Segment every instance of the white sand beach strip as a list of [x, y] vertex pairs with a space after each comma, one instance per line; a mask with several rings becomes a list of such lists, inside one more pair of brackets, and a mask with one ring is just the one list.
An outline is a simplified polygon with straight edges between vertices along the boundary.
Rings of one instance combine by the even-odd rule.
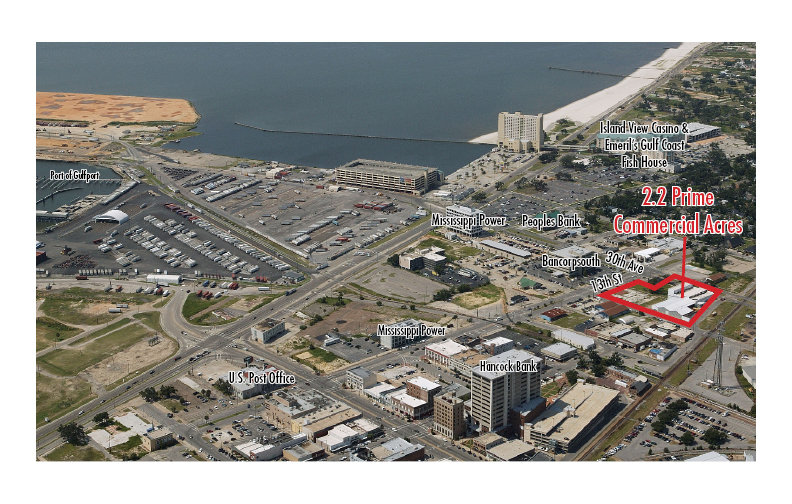
[[[560, 119], [565, 118], [578, 123], [587, 123], [619, 105], [630, 98], [640, 93], [642, 89], [650, 85], [696, 48], [701, 43], [689, 42], [684, 42], [678, 48], [668, 49], [657, 59], [639, 68], [634, 72], [616, 84], [544, 115], [544, 130], [550, 130], [553, 124]], [[468, 142], [472, 143], [497, 144], [497, 132], [492, 132], [475, 138]]]

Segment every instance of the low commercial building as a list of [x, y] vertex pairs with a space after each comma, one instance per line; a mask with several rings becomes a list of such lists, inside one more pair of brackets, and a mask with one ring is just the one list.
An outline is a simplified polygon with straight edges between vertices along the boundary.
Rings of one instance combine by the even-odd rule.
[[405, 391], [400, 391], [389, 396], [391, 407], [396, 411], [412, 419], [417, 419], [422, 418], [430, 414], [432, 409], [433, 405], [427, 401], [411, 396]]
[[719, 127], [695, 122], [688, 123], [688, 132], [686, 135], [686, 139], [687, 143], [696, 142], [721, 136], [721, 130]]
[[283, 450], [283, 458], [289, 461], [307, 461], [316, 460], [322, 457], [325, 453], [324, 449], [318, 444], [310, 442], [305, 442], [305, 443]]
[[99, 215], [94, 218], [94, 222], [102, 222], [122, 224], [128, 221], [130, 217], [125, 212], [118, 210], [109, 210], [108, 212]]
[[649, 350], [649, 355], [655, 359], [661, 361], [665, 361], [679, 348], [675, 345], [669, 347], [657, 348], [653, 348]]
[[399, 257], [399, 266], [404, 269], [413, 270], [413, 271], [422, 269], [424, 265], [423, 257], [418, 254], [400, 254]]
[[447, 366], [453, 357], [470, 349], [469, 348], [452, 340], [448, 340], [440, 342], [426, 345], [425, 350], [425, 357], [429, 360]]
[[346, 371], [346, 386], [351, 389], [358, 390], [362, 390], [373, 386], [377, 383], [375, 375], [366, 369], [361, 367], [357, 367]]
[[514, 439], [499, 444], [487, 450], [487, 459], [497, 461], [521, 461], [530, 459], [536, 452], [535, 447], [531, 444], [518, 439]]
[[519, 282], [520, 287], [523, 289], [537, 289], [543, 286], [540, 282], [530, 279], [524, 276]]
[[598, 429], [614, 411], [618, 404], [619, 391], [600, 386], [584, 383], [577, 383], [551, 405], [533, 422], [525, 426], [525, 441], [529, 441], [537, 447], [542, 447], [553, 453], [566, 453], [576, 451], [583, 443], [587, 437]]
[[492, 356], [475, 349], [471, 349], [457, 354], [450, 358], [447, 366], [451, 371], [455, 371], [459, 373], [463, 376], [469, 379], [472, 369], [479, 365], [480, 361], [484, 360]]
[[272, 318], [268, 318], [251, 327], [251, 337], [253, 341], [257, 341], [265, 343], [282, 334], [285, 333], [285, 326], [284, 321], [278, 321]]
[[182, 281], [182, 277], [183, 276], [179, 275], [152, 274], [146, 276], [146, 283], [154, 283], [158, 285], [179, 285]]
[[483, 349], [492, 356], [500, 354], [514, 348], [514, 341], [508, 338], [503, 337], [499, 336], [483, 342], [482, 345]]
[[279, 387], [279, 385], [271, 384], [269, 379], [265, 376], [278, 371], [274, 367], [270, 366], [263, 369], [253, 366], [249, 366], [240, 370], [242, 379], [241, 381], [229, 379], [229, 385], [233, 388], [235, 397], [239, 399], [246, 399], [267, 393]]
[[606, 300], [595, 307], [601, 314], [609, 319], [617, 318], [618, 317], [629, 314], [630, 312], [629, 308], [622, 304], [620, 304], [610, 300]]
[[567, 315], [567, 313], [565, 310], [558, 308], [554, 308], [541, 313], [540, 317], [548, 322], [552, 322], [561, 318]]
[[651, 338], [645, 335], [631, 332], [623, 336], [618, 339], [619, 344], [620, 344], [625, 348], [633, 350], [637, 352], [643, 349], [651, 342]]
[[565, 329], [558, 329], [552, 332], [553, 338], [561, 342], [565, 343], [582, 350], [587, 351], [596, 348], [595, 341], [591, 338], [579, 333]]
[[168, 428], [164, 428], [151, 431], [142, 436], [141, 437], [142, 445], [149, 453], [169, 446], [174, 442], [173, 434]]
[[641, 262], [651, 262], [655, 256], [659, 256], [661, 252], [659, 248], [653, 247], [634, 252], [634, 255], [637, 260]]
[[714, 285], [723, 281], [727, 278], [725, 274], [721, 272], [717, 272], [708, 276], [705, 281], [710, 285]]
[[378, 383], [371, 387], [364, 389], [363, 392], [370, 397], [378, 402], [382, 404], [388, 404], [389, 402], [388, 396], [392, 393], [397, 390], [393, 385], [386, 383]]
[[499, 255], [507, 257], [511, 259], [520, 260], [528, 260], [532, 254], [529, 251], [496, 241], [492, 240], [483, 240], [479, 242], [481, 245]]
[[632, 328], [623, 324], [609, 323], [604, 323], [585, 330], [585, 335], [593, 336], [605, 341], [612, 343], [617, 342], [619, 338], [631, 333], [632, 332]]
[[421, 321], [413, 319], [409, 319], [385, 326], [385, 330], [383, 334], [379, 335], [380, 339], [380, 344], [385, 347], [391, 349], [402, 347], [413, 343], [423, 338], [415, 337], [411, 337], [403, 335], [393, 334], [389, 334], [388, 329], [406, 328], [407, 327], [416, 328], [424, 324]]
[[563, 259], [588, 259], [587, 264], [591, 263], [591, 266], [578, 266], [574, 268], [564, 267], [549, 267], [550, 271], [572, 278], [588, 274], [594, 270], [597, 257], [596, 252], [576, 245], [574, 245], [551, 252], [550, 255], [556, 258]]
[[421, 195], [440, 183], [443, 179], [443, 174], [438, 169], [434, 168], [388, 162], [362, 159], [358, 159], [339, 167], [335, 171], [336, 180], [338, 184], [346, 184]]
[[554, 360], [563, 362], [577, 355], [577, 349], [565, 343], [558, 342], [544, 348], [539, 352], [543, 355]]
[[411, 379], [406, 382], [406, 393], [411, 396], [427, 402], [432, 406], [434, 397], [439, 393], [442, 388], [440, 384], [419, 376]]
[[373, 456], [379, 461], [418, 461], [423, 459], [425, 455], [425, 446], [411, 443], [402, 438], [394, 438], [371, 450]]

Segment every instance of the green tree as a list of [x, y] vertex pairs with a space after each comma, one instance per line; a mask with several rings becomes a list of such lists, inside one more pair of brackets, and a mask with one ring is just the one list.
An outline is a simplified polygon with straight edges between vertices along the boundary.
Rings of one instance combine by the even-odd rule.
[[168, 385], [163, 385], [160, 387], [159, 394], [160, 398], [169, 398], [176, 394], [176, 388], [172, 386]]
[[394, 267], [399, 267], [399, 258], [398, 254], [394, 254], [387, 258], [387, 263]]
[[564, 168], [570, 169], [574, 167], [574, 164], [575, 156], [571, 154], [567, 154], [563, 156], [562, 156], [559, 161], [561, 166]]
[[383, 304], [381, 300], [377, 300], [379, 301], [376, 301], [376, 305], [378, 306], [382, 306], [382, 304]]
[[702, 437], [703, 441], [712, 446], [719, 446], [725, 443], [728, 439], [727, 434], [721, 431], [711, 427], [705, 431]]
[[460, 293], [470, 292], [472, 289], [472, 287], [468, 284], [462, 284], [458, 286], [457, 291]]
[[58, 427], [58, 432], [64, 441], [70, 444], [77, 446], [86, 445], [88, 442], [88, 437], [85, 432], [83, 426], [79, 425], [74, 422], [71, 422], [67, 424], [63, 424]]
[[573, 179], [572, 174], [569, 172], [565, 171], [561, 171], [556, 174], [556, 178], [559, 180], [568, 181], [572, 181]]
[[541, 192], [546, 192], [547, 190], [547, 184], [544, 180], [535, 179], [531, 181], [531, 185], [536, 191]]
[[567, 381], [570, 385], [574, 385], [577, 381], [579, 377], [579, 375], [577, 371], [573, 369], [568, 371], [565, 374]]
[[108, 413], [106, 412], [102, 412], [97, 414], [93, 417], [93, 420], [98, 426], [103, 427], [109, 424], [110, 422], [110, 417]]
[[437, 275], [441, 275], [443, 274], [445, 270], [445, 266], [442, 264], [438, 264], [440, 263], [436, 264], [435, 265], [433, 269], [434, 271]]
[[500, 181], [497, 181], [495, 184], [495, 189], [499, 191], [501, 191], [505, 190], [506, 187], [504, 182]]
[[689, 432], [687, 430], [680, 438], [681, 443], [685, 445], [686, 446], [691, 446], [695, 444], [695, 439], [693, 435]]
[[486, 193], [485, 193], [481, 191], [474, 193], [471, 197], [471, 199], [475, 202], [479, 203], [484, 201], [485, 199], [486, 201]]
[[159, 395], [156, 390], [152, 387], [148, 387], [140, 392], [140, 395], [148, 402], [154, 402], [159, 399]]

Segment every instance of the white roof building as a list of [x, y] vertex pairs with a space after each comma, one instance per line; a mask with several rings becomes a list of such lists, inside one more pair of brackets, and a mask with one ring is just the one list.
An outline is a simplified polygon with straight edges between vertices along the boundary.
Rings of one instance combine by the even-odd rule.
[[564, 329], [558, 329], [552, 332], [553, 338], [577, 348], [584, 350], [592, 349], [596, 347], [595, 343], [593, 339], [576, 332]]
[[128, 221], [129, 217], [125, 212], [118, 210], [110, 210], [105, 213], [94, 217], [95, 222], [112, 222], [122, 224]]

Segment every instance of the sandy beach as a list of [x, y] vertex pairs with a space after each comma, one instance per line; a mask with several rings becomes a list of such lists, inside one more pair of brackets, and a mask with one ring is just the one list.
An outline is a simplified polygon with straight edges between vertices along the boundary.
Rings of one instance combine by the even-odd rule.
[[[697, 47], [701, 43], [684, 42], [679, 47], [667, 50], [657, 59], [641, 67], [618, 83], [612, 86], [583, 98], [549, 113], [545, 114], [543, 127], [546, 131], [551, 129], [554, 123], [563, 117], [578, 123], [587, 123], [636, 94], [659, 78]], [[497, 144], [497, 131], [474, 138], [468, 142], [472, 143]]]

